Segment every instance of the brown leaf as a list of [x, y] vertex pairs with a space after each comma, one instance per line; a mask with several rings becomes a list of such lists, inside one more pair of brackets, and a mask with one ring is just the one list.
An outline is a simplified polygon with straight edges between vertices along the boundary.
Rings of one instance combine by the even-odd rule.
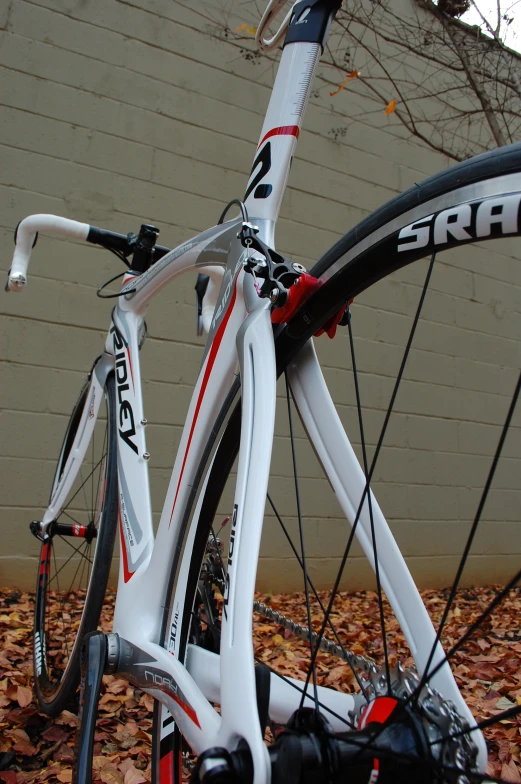
[[41, 736], [44, 739], [52, 743], [54, 742], [67, 740], [70, 734], [57, 726], [52, 726], [43, 732]]
[[124, 784], [146, 784], [147, 780], [143, 777], [142, 773], [133, 766], [127, 770], [124, 776]]
[[29, 743], [30, 741], [29, 737], [25, 731], [19, 728], [4, 732], [6, 736], [11, 738], [16, 742], [22, 742]]
[[107, 691], [113, 694], [118, 694], [126, 690], [128, 686], [128, 682], [123, 679], [117, 679], [110, 683], [107, 688]]
[[32, 695], [32, 690], [26, 687], [18, 685], [17, 690], [17, 701], [19, 705], [23, 708], [29, 705], [32, 701], [33, 693]]
[[96, 771], [100, 771], [107, 763], [106, 757], [99, 755], [94, 755], [93, 758], [93, 770]]
[[128, 758], [124, 760], [118, 765], [118, 769], [125, 775], [128, 770], [134, 767], [134, 764], [131, 758]]
[[102, 768], [99, 775], [101, 780], [105, 784], [124, 784], [124, 776], [117, 768], [107, 765]]
[[503, 764], [501, 770], [501, 778], [506, 782], [512, 782], [512, 784], [519, 784], [521, 781], [521, 775], [518, 768], [512, 759], [508, 764]]
[[52, 759], [56, 762], [71, 763], [74, 761], [74, 751], [72, 747], [59, 743], [60, 747], [54, 754]]
[[13, 745], [13, 750], [24, 756], [34, 756], [37, 752], [37, 750], [32, 744], [21, 741]]
[[58, 781], [62, 782], [64, 784], [70, 784], [71, 781], [72, 783], [72, 770], [69, 770], [65, 769], [58, 775], [57, 776]]
[[77, 727], [79, 722], [78, 717], [74, 714], [67, 710], [65, 710], [54, 720], [55, 724]]
[[143, 694], [140, 700], [140, 704], [142, 704], [146, 707], [148, 711], [152, 712], [154, 708], [154, 699], [148, 694]]

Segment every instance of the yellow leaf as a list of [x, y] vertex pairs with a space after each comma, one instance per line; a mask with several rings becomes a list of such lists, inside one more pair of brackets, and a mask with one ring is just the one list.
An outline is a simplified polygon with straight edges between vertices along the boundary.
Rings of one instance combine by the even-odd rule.
[[334, 92], [330, 92], [330, 96], [332, 97], [337, 94], [343, 89], [344, 89], [347, 84], [351, 79], [356, 78], [360, 75], [360, 71], [355, 70], [347, 74], [342, 84]]
[[395, 112], [397, 103], [395, 99], [392, 99], [387, 105], [385, 112], [386, 115], [389, 115]]
[[242, 24], [242, 25], [234, 27], [237, 32], [245, 32], [250, 35], [255, 35], [257, 31], [257, 27], [255, 26], [251, 26], [245, 23]]
[[277, 646], [282, 644], [284, 643], [284, 639], [283, 638], [280, 634], [275, 634], [272, 638], [273, 643]]

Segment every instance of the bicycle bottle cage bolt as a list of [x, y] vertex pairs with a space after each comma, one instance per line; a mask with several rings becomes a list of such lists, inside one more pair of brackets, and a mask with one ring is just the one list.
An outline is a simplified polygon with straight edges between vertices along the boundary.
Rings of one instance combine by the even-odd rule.
[[270, 293], [270, 301], [274, 304], [276, 303], [278, 299], [280, 294], [279, 289], [275, 288], [273, 288]]
[[292, 263], [292, 267], [294, 271], [300, 274], [302, 274], [306, 273], [306, 268], [302, 265], [296, 262]]
[[144, 452], [142, 456], [144, 460], [149, 460], [151, 455], [150, 454], [149, 452]]
[[149, 421], [145, 418], [143, 418], [140, 423], [141, 425], [146, 426], [148, 422]]

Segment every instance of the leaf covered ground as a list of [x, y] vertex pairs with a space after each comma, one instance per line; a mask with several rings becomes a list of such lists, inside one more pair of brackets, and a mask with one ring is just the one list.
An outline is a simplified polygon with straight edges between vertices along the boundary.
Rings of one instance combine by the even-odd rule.
[[[72, 706], [53, 721], [39, 712], [32, 693], [32, 619], [34, 595], [3, 589], [0, 596], [0, 784], [24, 784], [28, 782], [70, 782], [77, 720]], [[519, 631], [521, 612], [521, 593], [516, 589], [505, 598], [500, 610], [488, 618], [473, 639], [455, 654], [453, 670], [465, 698], [476, 718], [488, 718], [521, 703], [521, 635]], [[117, 676], [105, 676], [98, 715], [94, 754], [94, 780], [110, 784], [141, 784], [151, 779], [150, 752], [153, 699]], [[383, 650], [376, 596], [372, 591], [339, 595], [333, 609], [333, 620], [344, 645], [356, 653], [365, 653], [381, 663]], [[309, 659], [308, 645], [280, 626], [255, 615], [255, 644], [257, 657], [285, 675], [304, 679]], [[490, 755], [488, 773], [510, 782], [521, 782], [521, 717], [515, 716], [486, 729]], [[494, 588], [461, 589], [450, 615], [443, 637], [445, 647], [453, 645], [472, 621], [482, 613], [496, 593]], [[317, 660], [318, 683], [347, 691], [353, 689], [353, 678], [348, 667], [328, 654], [320, 653]], [[307, 623], [303, 594], [259, 596], [260, 600], [303, 624]], [[389, 617], [385, 625], [392, 666], [399, 660], [406, 666], [412, 664], [402, 633], [396, 621]], [[440, 619], [447, 597], [446, 591], [422, 591], [423, 599], [435, 623]], [[108, 597], [101, 626], [110, 632], [113, 597]], [[315, 629], [319, 629], [321, 618], [319, 606], [312, 606], [312, 621]], [[325, 604], [329, 597], [325, 592], [321, 597]]]

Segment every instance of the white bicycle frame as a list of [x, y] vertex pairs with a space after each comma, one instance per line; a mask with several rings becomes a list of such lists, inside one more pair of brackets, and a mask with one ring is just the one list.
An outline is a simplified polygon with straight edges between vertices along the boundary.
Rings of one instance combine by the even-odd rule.
[[[214, 227], [170, 252], [139, 277], [125, 276], [102, 357], [95, 365], [78, 434], [42, 522], [55, 520], [71, 488], [97, 419], [107, 374], [115, 372], [118, 438], [119, 518], [121, 557], [114, 630], [132, 651], [121, 671], [163, 704], [196, 754], [214, 746], [235, 749], [240, 740], [247, 741], [253, 760], [255, 784], [270, 782], [270, 762], [258, 718], [252, 637], [252, 609], [274, 429], [276, 390], [276, 363], [269, 300], [259, 298], [254, 279], [242, 270], [248, 254], [236, 236], [242, 222], [238, 219]], [[140, 336], [148, 303], [159, 290], [177, 276], [193, 269], [210, 272], [213, 287], [223, 277], [213, 316], [206, 316], [209, 334], [201, 369], [194, 389], [156, 537], [153, 533], [143, 404], [140, 377]], [[220, 656], [189, 644], [185, 663], [177, 657], [177, 629], [181, 628], [191, 547], [189, 542], [180, 560], [171, 610], [171, 632], [167, 649], [159, 644], [163, 610], [173, 560], [181, 547], [185, 520], [192, 504], [192, 488], [198, 479], [196, 475], [240, 367], [242, 411], [240, 450], [227, 569], [227, 610], [222, 619]], [[263, 242], [273, 248], [275, 227], [303, 115], [320, 55], [319, 44], [295, 43], [285, 46], [247, 189], [246, 206]], [[324, 380], [311, 342], [307, 343], [287, 369], [296, 408], [349, 524], [353, 525], [367, 481], [342, 426]], [[407, 640], [419, 672], [423, 672], [435, 639], [434, 628], [374, 495], [370, 498], [378, 546], [381, 583]], [[21, 223], [17, 250], [11, 272], [13, 289], [25, 274], [34, 232], [51, 227], [65, 235], [86, 238], [86, 225], [49, 216], [32, 216]], [[300, 705], [302, 683], [294, 681], [298, 688], [271, 676], [270, 714], [275, 721], [285, 722]], [[318, 697], [334, 730], [346, 730], [346, 720], [354, 705], [354, 696], [319, 686]], [[474, 722], [446, 662], [434, 677], [433, 684], [473, 726]], [[373, 545], [367, 496], [355, 533], [373, 568]], [[487, 753], [479, 732], [474, 733], [484, 768]], [[443, 650], [438, 646], [431, 666], [443, 659]], [[197, 520], [203, 491], [191, 512]], [[260, 185], [266, 197], [255, 198]], [[210, 702], [220, 703], [219, 714]]]

